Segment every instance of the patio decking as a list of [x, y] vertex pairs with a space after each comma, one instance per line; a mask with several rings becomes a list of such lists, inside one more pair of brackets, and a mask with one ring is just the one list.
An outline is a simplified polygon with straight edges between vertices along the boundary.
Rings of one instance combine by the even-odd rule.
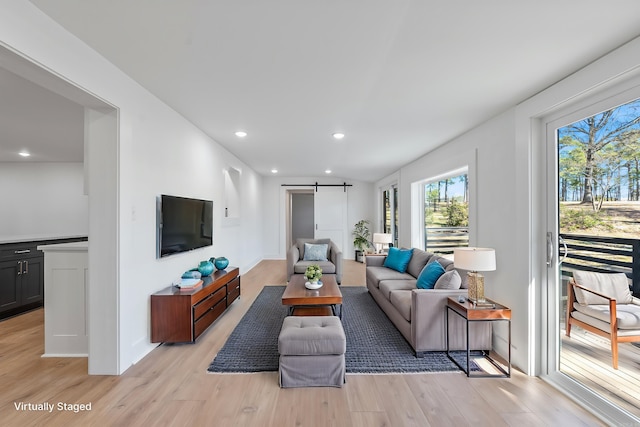
[[608, 340], [574, 326], [571, 331], [571, 337], [567, 337], [563, 328], [561, 332], [562, 342], [560, 370], [564, 373], [636, 416], [640, 417], [640, 348], [630, 343], [619, 343], [619, 370], [612, 369], [611, 347]]

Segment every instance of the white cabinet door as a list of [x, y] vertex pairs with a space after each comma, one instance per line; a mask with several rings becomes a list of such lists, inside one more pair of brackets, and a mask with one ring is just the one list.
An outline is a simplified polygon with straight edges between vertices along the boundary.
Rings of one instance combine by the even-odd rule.
[[343, 187], [318, 187], [318, 191], [314, 193], [315, 238], [330, 238], [338, 247], [342, 251], [344, 251], [347, 228], [347, 193]]

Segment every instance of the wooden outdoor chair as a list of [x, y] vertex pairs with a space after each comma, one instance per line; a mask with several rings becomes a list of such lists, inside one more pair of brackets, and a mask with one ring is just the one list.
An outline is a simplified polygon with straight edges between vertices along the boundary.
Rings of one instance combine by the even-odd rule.
[[640, 342], [640, 299], [632, 297], [627, 278], [624, 273], [614, 273], [610, 274], [580, 271], [575, 271], [572, 278], [568, 283], [568, 292], [566, 334], [569, 338], [572, 325], [578, 326], [590, 332], [609, 339], [611, 341], [612, 363], [614, 369], [618, 369], [618, 342]]

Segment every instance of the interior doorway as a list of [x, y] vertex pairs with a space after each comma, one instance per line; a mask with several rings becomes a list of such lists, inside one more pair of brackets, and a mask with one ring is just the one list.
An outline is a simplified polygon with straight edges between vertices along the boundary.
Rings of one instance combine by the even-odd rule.
[[288, 231], [289, 238], [287, 247], [291, 247], [297, 238], [314, 238], [314, 226], [315, 222], [314, 211], [314, 195], [313, 190], [293, 190], [289, 192], [290, 217]]
[[80, 105], [84, 108], [84, 157], [85, 181], [89, 207], [89, 228], [88, 235], [91, 247], [89, 254], [87, 313], [89, 342], [88, 373], [92, 375], [120, 375], [119, 332], [118, 298], [119, 280], [119, 255], [118, 251], [119, 231], [119, 149], [119, 112], [118, 108], [52, 71], [44, 68], [27, 57], [7, 47], [0, 46], [0, 63], [3, 68], [43, 88]]
[[285, 206], [286, 212], [286, 245], [285, 252], [293, 245], [297, 238], [330, 238], [340, 250], [344, 250], [345, 242], [347, 242], [347, 216], [348, 194], [342, 186], [323, 186], [318, 188], [312, 187], [301, 189], [287, 190]]

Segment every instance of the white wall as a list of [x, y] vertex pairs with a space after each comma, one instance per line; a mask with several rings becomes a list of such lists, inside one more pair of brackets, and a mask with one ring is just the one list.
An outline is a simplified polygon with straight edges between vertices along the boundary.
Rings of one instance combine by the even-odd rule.
[[88, 236], [88, 197], [83, 194], [83, 183], [84, 175], [82, 163], [26, 162], [20, 163], [0, 163], [0, 198], [2, 205], [0, 212], [0, 242], [83, 236]]
[[[516, 192], [515, 183], [512, 178], [516, 169], [513, 140], [514, 130], [514, 111], [512, 109], [440, 147], [404, 167], [397, 173], [376, 183], [375, 188], [387, 186], [392, 178], [397, 179], [399, 191], [399, 245], [405, 247], [415, 246], [411, 224], [416, 228], [420, 226], [421, 220], [412, 215], [412, 184], [436, 176], [464, 167], [468, 167], [470, 207], [469, 217], [470, 227], [470, 245], [496, 248], [497, 271], [485, 273], [486, 295], [508, 305], [516, 303], [520, 292], [518, 283], [525, 289], [525, 283], [518, 280], [521, 275], [515, 268], [515, 253], [511, 250], [514, 243], [510, 231], [516, 228], [516, 219], [513, 213], [513, 196]], [[527, 322], [524, 313], [514, 313], [513, 328], [513, 347], [523, 348], [526, 343]], [[497, 349], [506, 352], [506, 332], [499, 328], [495, 344]], [[524, 355], [514, 353], [513, 358], [516, 365], [522, 364]]]
[[[115, 197], [115, 205], [89, 211], [89, 230], [98, 230], [102, 224], [117, 228], [117, 234], [111, 237], [116, 253], [106, 254], [108, 265], [113, 266], [108, 279], [90, 273], [90, 287], [94, 294], [113, 287], [102, 304], [109, 307], [100, 321], [107, 325], [99, 330], [104, 337], [94, 335], [89, 339], [99, 343], [107, 354], [115, 354], [118, 360], [104, 363], [105, 369], [96, 366], [94, 373], [119, 374], [157, 346], [149, 342], [149, 295], [170, 284], [171, 280], [203, 259], [224, 255], [244, 272], [261, 259], [262, 215], [262, 178], [198, 129], [29, 3], [18, 0], [3, 1], [0, 17], [0, 44], [32, 60], [118, 108], [116, 146], [108, 150], [103, 147], [88, 147], [95, 154], [89, 167], [90, 202], [104, 194]], [[214, 200], [214, 246], [159, 260], [155, 259], [155, 198], [162, 193]], [[240, 170], [241, 194], [239, 219], [223, 222], [224, 182], [223, 170], [230, 166]], [[99, 152], [114, 153], [101, 160], [112, 166], [107, 173], [96, 173]]]
[[[346, 180], [335, 177], [308, 177], [286, 178], [274, 176], [264, 178], [262, 193], [265, 203], [261, 210], [263, 217], [263, 251], [265, 258], [276, 259], [286, 259], [286, 189], [300, 189], [304, 187], [283, 187], [282, 184], [312, 184], [316, 182], [320, 184], [343, 184]], [[347, 188], [348, 205], [347, 210], [347, 222], [348, 228], [346, 238], [347, 245], [343, 250], [343, 259], [354, 259], [355, 255], [351, 233], [356, 222], [362, 219], [374, 220], [375, 211], [371, 209], [372, 184], [356, 181], [346, 181], [353, 186]]]

